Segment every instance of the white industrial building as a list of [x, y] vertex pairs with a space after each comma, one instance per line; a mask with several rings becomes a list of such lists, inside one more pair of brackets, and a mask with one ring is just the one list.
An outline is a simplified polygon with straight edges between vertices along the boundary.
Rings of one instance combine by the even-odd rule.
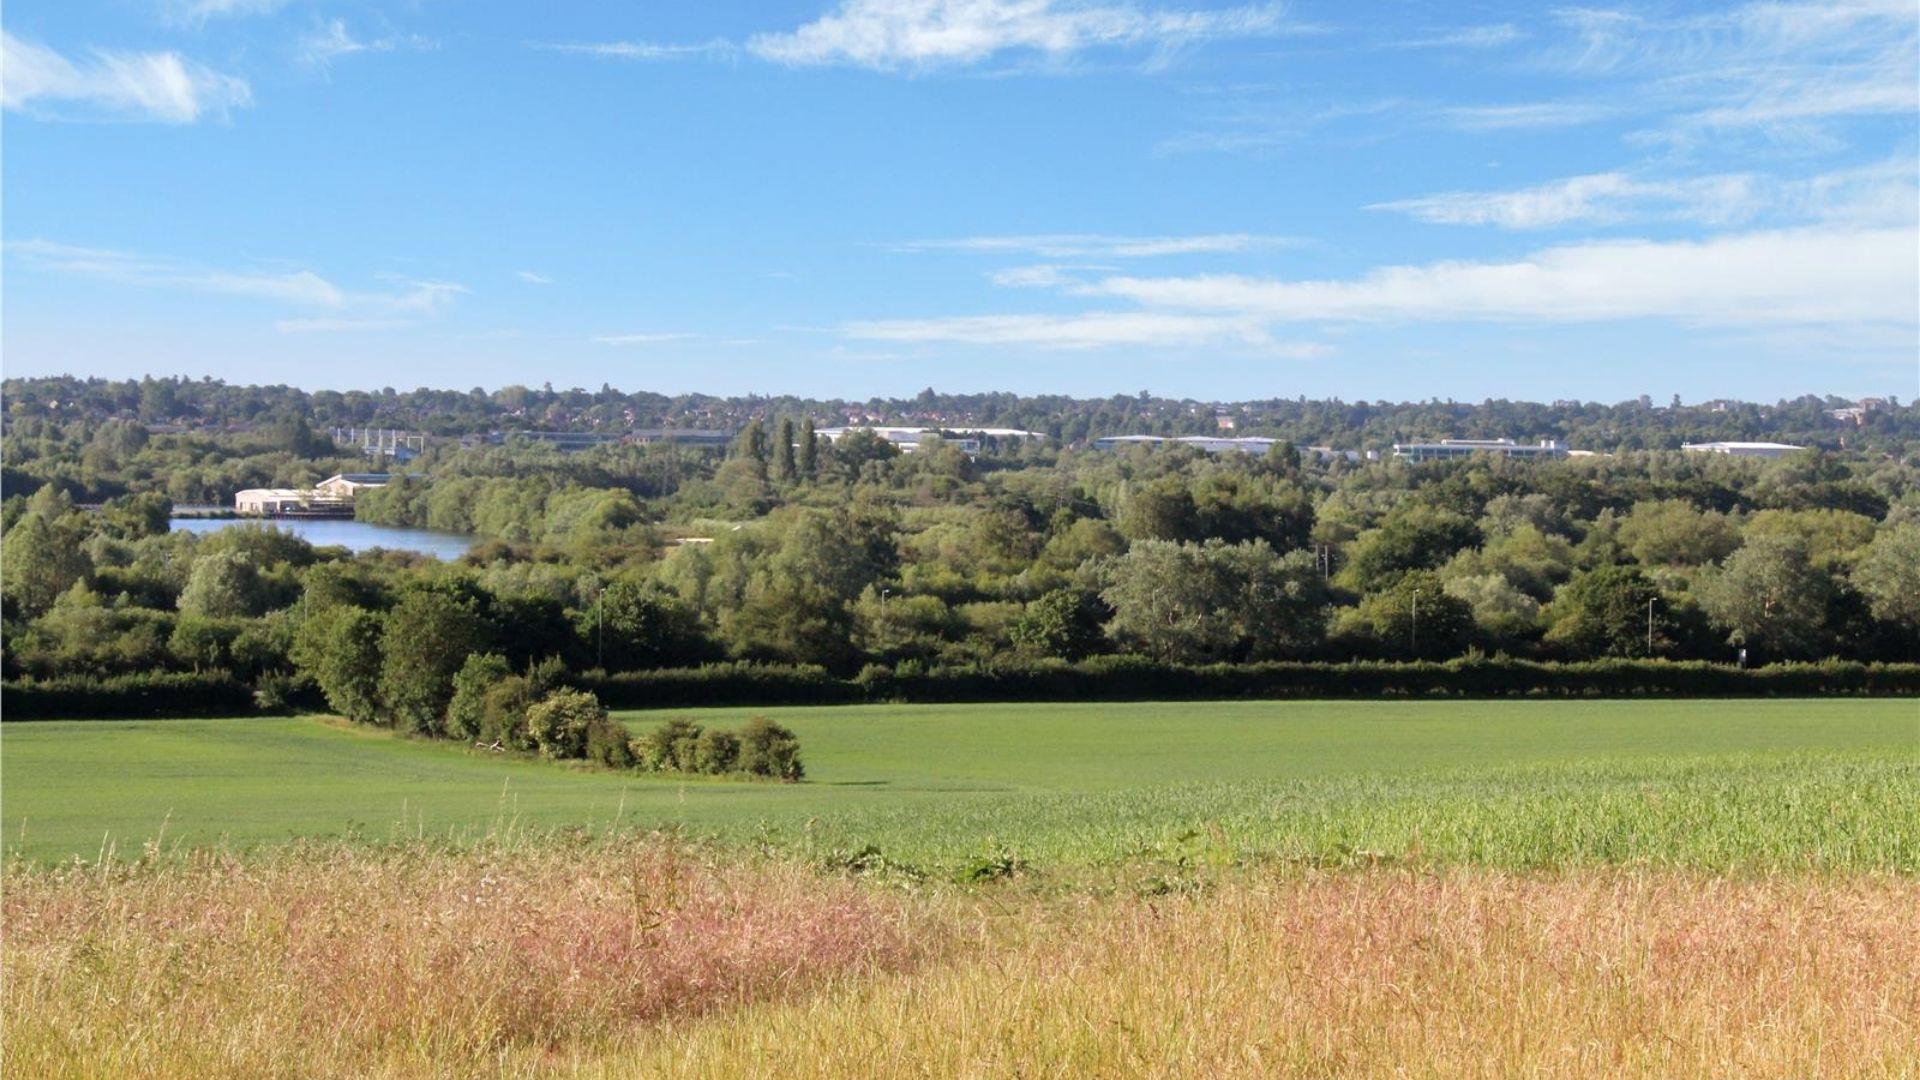
[[[1092, 445], [1095, 450], [1116, 450], [1131, 446], [1168, 444], [1191, 447], [1212, 454], [1234, 452], [1264, 454], [1285, 440], [1259, 436], [1239, 437], [1199, 436], [1167, 437], [1148, 435], [1124, 435], [1095, 439]], [[1350, 461], [1359, 461], [1364, 458], [1360, 451], [1340, 450], [1324, 446], [1296, 445], [1296, 449], [1304, 456], [1309, 455], [1323, 461], [1343, 458]]]
[[1756, 458], [1778, 458], [1802, 451], [1805, 447], [1788, 444], [1769, 442], [1716, 441], [1712, 442], [1683, 444], [1682, 450], [1691, 452], [1724, 454], [1730, 456]]
[[387, 473], [347, 473], [336, 475], [320, 482], [310, 489], [293, 489], [275, 488], [242, 490], [235, 495], [234, 506], [236, 514], [250, 516], [328, 516], [351, 515], [354, 498], [361, 491], [385, 486], [392, 477]]
[[1446, 439], [1431, 443], [1394, 444], [1392, 456], [1408, 461], [1417, 462], [1463, 458], [1479, 453], [1522, 458], [1560, 458], [1568, 456], [1569, 452], [1563, 443], [1556, 440], [1542, 440], [1536, 444], [1522, 444], [1510, 439]]
[[306, 508], [311, 492], [304, 490], [269, 488], [242, 490], [235, 495], [234, 509], [237, 514], [252, 516], [281, 516], [300, 512]]
[[915, 451], [924, 439], [938, 439], [969, 454], [980, 452], [984, 439], [1016, 440], [1045, 439], [1045, 434], [1020, 429], [985, 427], [917, 427], [863, 425], [847, 427], [824, 428], [816, 431], [817, 437], [830, 443], [855, 431], [870, 432], [907, 453]]

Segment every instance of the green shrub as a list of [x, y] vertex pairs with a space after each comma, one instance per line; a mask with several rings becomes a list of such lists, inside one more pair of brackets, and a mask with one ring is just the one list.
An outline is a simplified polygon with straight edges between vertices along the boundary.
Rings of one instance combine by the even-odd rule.
[[635, 763], [635, 755], [630, 747], [627, 728], [603, 714], [589, 721], [586, 732], [585, 753], [587, 759], [612, 768], [623, 769], [631, 768]]
[[715, 729], [703, 733], [696, 744], [693, 763], [694, 771], [710, 774], [725, 774], [734, 771], [740, 757], [741, 745], [740, 737], [731, 732]]
[[697, 753], [697, 746], [704, 730], [699, 725], [685, 718], [672, 718], [640, 739], [641, 746], [637, 756], [640, 767], [655, 771], [693, 771]]
[[453, 679], [453, 693], [447, 709], [445, 730], [449, 738], [474, 739], [481, 734], [485, 721], [488, 695], [495, 685], [512, 674], [505, 657], [491, 653], [477, 653], [469, 656]]
[[550, 694], [526, 710], [526, 729], [540, 755], [553, 759], [575, 759], [586, 756], [588, 730], [596, 722], [608, 722], [604, 709], [593, 695], [582, 691], [563, 689]]
[[801, 780], [804, 775], [798, 739], [790, 730], [764, 717], [756, 717], [749, 720], [740, 733], [739, 769], [748, 773], [791, 781]]
[[528, 680], [522, 676], [508, 675], [492, 684], [484, 693], [477, 741], [520, 750], [531, 749], [533, 745], [525, 724], [526, 713], [535, 700]]

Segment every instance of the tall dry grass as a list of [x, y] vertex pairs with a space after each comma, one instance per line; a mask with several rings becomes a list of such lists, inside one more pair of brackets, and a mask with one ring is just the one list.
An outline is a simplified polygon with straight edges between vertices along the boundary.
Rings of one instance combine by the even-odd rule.
[[1373, 871], [1241, 881], [1196, 896], [1019, 909], [983, 929], [968, 960], [784, 1004], [666, 1028], [584, 1071], [597, 1075], [1048, 1077], [1620, 1077], [1920, 1076], [1920, 889], [1912, 880], [1727, 880], [1633, 870], [1544, 877], [1465, 871], [1429, 876]]
[[534, 844], [465, 851], [308, 845], [245, 858], [203, 853], [181, 862], [107, 863], [58, 869], [9, 866], [4, 895], [4, 994], [0, 1038], [6, 1076], [305, 1076], [454, 1075], [537, 1070], [664, 1016], [733, 1007], [847, 973], [900, 968], [914, 958], [925, 935], [902, 905], [876, 893], [773, 862], [729, 865], [662, 839]]
[[883, 891], [778, 862], [694, 850], [661, 840], [549, 841], [467, 851], [310, 845], [260, 855], [46, 869], [9, 866], [4, 903], [3, 1069], [8, 1076], [409, 1076], [556, 1075], [737, 1077], [1263, 1076], [1920, 1076], [1920, 883], [1908, 877], [1730, 878], [1641, 869], [1522, 874], [1482, 870], [1230, 871], [1171, 896], [1110, 895], [1097, 884], [1026, 891], [1019, 884], [913, 894]]

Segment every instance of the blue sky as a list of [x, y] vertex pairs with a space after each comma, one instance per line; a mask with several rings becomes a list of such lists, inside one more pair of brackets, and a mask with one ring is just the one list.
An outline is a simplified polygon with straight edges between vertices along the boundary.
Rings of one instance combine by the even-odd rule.
[[858, 397], [947, 389], [1249, 397], [1601, 399], [1920, 394], [1920, 233], [1916, 233], [1920, 11], [1912, 0], [1561, 8], [1529, 4], [1405, 2], [1224, 6], [1102, 0], [840, 0], [739, 5], [335, 0], [13, 0], [4, 11], [4, 352], [8, 374], [182, 374], [323, 388], [542, 384]]

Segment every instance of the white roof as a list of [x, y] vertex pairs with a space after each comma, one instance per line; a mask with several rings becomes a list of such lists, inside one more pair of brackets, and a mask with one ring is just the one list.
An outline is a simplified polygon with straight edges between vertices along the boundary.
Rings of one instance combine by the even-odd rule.
[[1798, 445], [1769, 442], [1715, 441], [1711, 442], [1682, 444], [1684, 449], [1693, 450], [1775, 450], [1798, 451], [1806, 448]]
[[247, 489], [239, 491], [235, 496], [236, 500], [250, 497], [254, 501], [265, 499], [296, 500], [306, 497], [307, 492], [293, 489], [281, 489], [267, 488], [265, 489]]
[[830, 439], [839, 437], [850, 431], [867, 430], [883, 438], [894, 439], [939, 433], [943, 431], [961, 435], [967, 435], [1010, 438], [1043, 438], [1044, 434], [1020, 429], [958, 425], [938, 427], [914, 426], [853, 425], [855, 426], [818, 429], [816, 434]]

